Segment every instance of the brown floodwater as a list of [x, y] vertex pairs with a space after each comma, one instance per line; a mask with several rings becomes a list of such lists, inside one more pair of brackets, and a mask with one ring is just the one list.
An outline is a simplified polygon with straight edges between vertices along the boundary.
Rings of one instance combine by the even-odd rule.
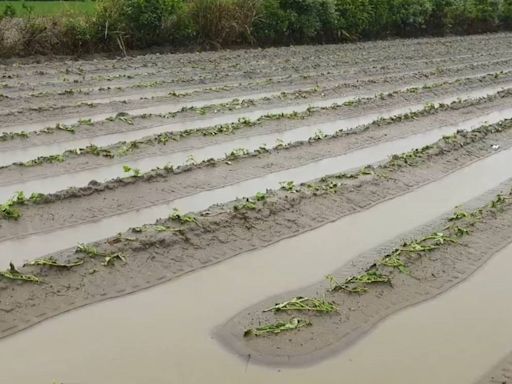
[[[142, 292], [73, 311], [0, 341], [0, 382], [21, 384], [50, 383], [54, 380], [64, 383], [125, 384], [134, 383], [308, 383], [412, 383], [470, 383], [502, 357], [512, 345], [512, 311], [510, 307], [512, 248], [505, 249], [468, 281], [437, 299], [401, 312], [385, 321], [348, 350], [318, 364], [304, 368], [282, 369], [256, 366], [229, 353], [212, 337], [214, 328], [242, 309], [272, 295], [313, 283], [363, 252], [435, 218], [462, 203], [497, 185], [489, 169], [476, 175], [469, 167], [415, 191], [304, 234], [243, 255]], [[473, 183], [477, 175], [481, 182]]]

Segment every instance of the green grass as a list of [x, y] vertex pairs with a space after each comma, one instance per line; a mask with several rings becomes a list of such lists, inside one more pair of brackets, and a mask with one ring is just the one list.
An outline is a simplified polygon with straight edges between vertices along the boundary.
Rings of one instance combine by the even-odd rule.
[[[77, 13], [90, 15], [94, 14], [96, 7], [96, 3], [90, 0], [80, 1], [6, 1], [0, 0], [0, 14], [3, 14], [4, 10], [7, 5], [12, 5], [16, 11], [16, 16], [21, 17], [28, 17], [31, 11], [31, 17], [44, 16], [56, 16], [65, 13]], [[23, 7], [23, 4], [27, 4], [28, 8]]]

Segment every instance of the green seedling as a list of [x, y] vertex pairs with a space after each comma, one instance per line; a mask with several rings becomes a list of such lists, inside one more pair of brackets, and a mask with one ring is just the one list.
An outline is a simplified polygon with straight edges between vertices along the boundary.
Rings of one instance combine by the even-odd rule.
[[175, 208], [171, 214], [170, 217], [171, 220], [180, 222], [182, 224], [187, 224], [194, 223], [198, 225], [200, 225], [199, 224], [196, 217], [191, 214], [183, 214], [181, 213]]
[[126, 173], [132, 173], [132, 176], [136, 177], [140, 177], [141, 176], [141, 172], [140, 169], [136, 168], [133, 168], [127, 165], [123, 165], [123, 171]]
[[462, 220], [462, 219], [470, 217], [470, 215], [468, 212], [464, 211], [456, 211], [452, 216], [448, 218], [448, 222], [449, 220], [450, 222]]
[[319, 130], [317, 130], [312, 138], [314, 140], [322, 140], [326, 138], [327, 136], [323, 131]]
[[78, 122], [79, 125], [93, 126], [94, 124], [92, 120], [90, 119], [80, 119]]
[[274, 306], [267, 309], [262, 312], [266, 312], [295, 311], [310, 311], [315, 312], [330, 313], [336, 311], [337, 309], [334, 304], [322, 299], [318, 299], [303, 297], [299, 296], [285, 302], [275, 304]]
[[31, 262], [26, 265], [39, 266], [44, 266], [70, 269], [77, 266], [81, 265], [85, 262], [84, 261], [80, 259], [74, 262], [68, 263], [62, 263], [58, 261], [54, 258], [53, 257], [49, 257], [49, 258], [38, 259]]
[[457, 243], [459, 242], [455, 239], [441, 232], [437, 232], [420, 240], [419, 243], [432, 242], [437, 246], [442, 245], [446, 243]]
[[34, 283], [40, 283], [41, 281], [37, 276], [26, 274], [24, 274], [18, 271], [12, 262], [10, 264], [9, 270], [4, 271], [0, 271], [0, 276], [1, 276], [7, 279], [13, 280], [17, 280]]
[[59, 123], [57, 125], [56, 123], [55, 129], [71, 133], [75, 133], [76, 132], [74, 127], [72, 126], [66, 125]]
[[232, 150], [230, 153], [225, 156], [227, 160], [233, 160], [237, 159], [241, 157], [249, 154], [249, 152], [247, 149], [243, 148], [239, 148]]
[[400, 251], [395, 251], [395, 252], [391, 254], [386, 256], [381, 260], [377, 264], [382, 265], [391, 268], [397, 269], [402, 273], [404, 273], [408, 274], [409, 270], [404, 262], [399, 256]]
[[262, 192], [257, 192], [255, 196], [256, 201], [265, 201], [267, 198], [267, 194]]
[[21, 217], [21, 213], [17, 206], [22, 205], [26, 203], [26, 199], [23, 191], [19, 191], [10, 199], [6, 202], [0, 205], [0, 216], [4, 218], [9, 219], [17, 220]]
[[134, 125], [134, 121], [129, 117], [124, 115], [120, 116], [117, 116], [117, 120], [118, 120], [125, 123], [129, 125]]
[[256, 201], [249, 198], [246, 198], [243, 204], [238, 204], [234, 206], [234, 210], [237, 211], [245, 209], [248, 210], [254, 210], [257, 208]]
[[186, 164], [189, 165], [194, 166], [192, 165], [197, 165], [198, 163], [198, 162], [194, 157], [192, 154], [188, 156], [186, 160]]
[[103, 255], [94, 246], [82, 243], [79, 243], [76, 249], [75, 248], [75, 253], [83, 253], [89, 256], [90, 257], [95, 257]]
[[284, 181], [279, 183], [282, 190], [284, 190], [290, 192], [296, 192], [297, 190], [297, 188], [294, 181]]
[[272, 334], [278, 334], [287, 331], [295, 330], [304, 327], [313, 325], [310, 321], [298, 318], [293, 318], [286, 322], [279, 322], [272, 324], [266, 325], [253, 329], [249, 329], [244, 332], [244, 337], [255, 336], [257, 337]]

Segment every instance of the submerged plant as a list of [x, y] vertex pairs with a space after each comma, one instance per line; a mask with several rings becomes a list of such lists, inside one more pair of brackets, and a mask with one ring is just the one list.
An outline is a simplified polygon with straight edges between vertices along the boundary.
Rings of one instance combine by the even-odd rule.
[[298, 318], [293, 318], [286, 322], [279, 322], [262, 326], [254, 329], [249, 329], [244, 332], [244, 337], [255, 336], [261, 336], [271, 334], [278, 334], [287, 331], [295, 330], [304, 327], [313, 325], [310, 321]]
[[336, 308], [334, 304], [322, 299], [309, 298], [300, 296], [292, 299], [291, 300], [276, 304], [272, 307], [263, 311], [265, 312], [296, 311], [309, 311], [326, 313], [330, 313], [336, 311]]

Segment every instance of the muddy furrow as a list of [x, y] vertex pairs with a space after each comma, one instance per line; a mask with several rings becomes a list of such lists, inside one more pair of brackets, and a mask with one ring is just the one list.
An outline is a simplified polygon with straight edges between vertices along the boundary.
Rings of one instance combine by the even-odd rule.
[[[510, 233], [512, 229], [512, 194], [510, 181], [507, 189], [499, 190], [500, 194], [487, 201], [475, 210], [462, 207], [446, 218], [415, 232], [361, 256], [333, 273], [331, 286], [324, 280], [314, 285], [276, 296], [243, 310], [218, 330], [219, 337], [241, 356], [250, 355], [253, 361], [279, 365], [301, 365], [317, 361], [345, 348], [366, 333], [384, 318], [404, 308], [432, 298], [461, 282], [473, 273], [497, 252], [511, 243]], [[323, 297], [328, 302], [334, 302], [339, 310], [323, 315], [285, 310], [280, 313], [265, 310], [277, 303], [283, 303], [295, 297]], [[298, 332], [266, 337], [258, 337], [259, 326], [286, 320], [293, 312], [311, 325]], [[353, 280], [371, 273], [381, 279], [381, 283], [365, 283]], [[254, 329], [254, 335], [243, 334], [247, 329]], [[466, 216], [460, 217], [462, 211]]]
[[[91, 82], [95, 77], [102, 81], [120, 78], [136, 78], [142, 75], [159, 73], [163, 75], [178, 77], [186, 72], [193, 74], [197, 77], [201, 76], [201, 71], [210, 72], [217, 69], [230, 72], [240, 67], [241, 59], [247, 69], [243, 72], [245, 76], [261, 72], [265, 68], [283, 65], [302, 69], [312, 58], [328, 56], [326, 62], [336, 66], [344, 65], [357, 66], [366, 63], [381, 63], [400, 57], [404, 60], [408, 58], [418, 60], [418, 56], [433, 59], [436, 55], [465, 56], [469, 52], [476, 54], [486, 50], [491, 54], [496, 52], [496, 47], [505, 48], [509, 42], [506, 35], [495, 35], [493, 39], [482, 40], [483, 44], [477, 44], [478, 39], [468, 40], [446, 40], [443, 47], [437, 42], [431, 42], [424, 44], [413, 43], [402, 39], [401, 44], [380, 42], [381, 49], [376, 48], [373, 53], [366, 51], [371, 44], [343, 46], [341, 53], [339, 46], [305, 47], [284, 50], [278, 49], [259, 51], [253, 50], [223, 54], [222, 53], [195, 55], [163, 55], [142, 57], [143, 62], [141, 70], [133, 69], [133, 60], [123, 60], [109, 65], [115, 69], [110, 74], [108, 68], [95, 69], [85, 61], [73, 68], [73, 63], [68, 62], [63, 64], [63, 73], [57, 74], [58, 79], [51, 81], [52, 76], [46, 66], [32, 71], [25, 69], [18, 73], [10, 67], [5, 67], [6, 73], [11, 75], [17, 82], [11, 81], [7, 78], [5, 84], [19, 86], [19, 80], [26, 76], [30, 78], [27, 84], [37, 84], [46, 78], [53, 83], [66, 82]], [[99, 76], [86, 77], [89, 73], [93, 74], [95, 71], [100, 72]], [[168, 68], [176, 68], [179, 72], [169, 72]], [[166, 59], [169, 59], [175, 63], [166, 65]], [[108, 63], [108, 61], [98, 61], [94, 64]], [[164, 68], [155, 70], [151, 68], [159, 66]], [[321, 50], [322, 55], [315, 54]], [[255, 56], [251, 61], [248, 57]]]
[[67, 88], [62, 90], [34, 92], [17, 96], [11, 92], [3, 93], [9, 98], [4, 98], [0, 110], [3, 114], [48, 110], [66, 106], [71, 107], [78, 104], [105, 104], [117, 101], [125, 101], [163, 97], [173, 94], [183, 96], [193, 93], [201, 93], [229, 91], [254, 91], [254, 87], [259, 87], [259, 92], [268, 87], [272, 89], [321, 85], [336, 82], [349, 81], [355, 77], [360, 81], [364, 79], [378, 81], [384, 78], [400, 78], [404, 76], [424, 77], [443, 74], [447, 76], [454, 73], [461, 73], [465, 70], [470, 69], [474, 70], [488, 68], [495, 70], [499, 64], [504, 70], [510, 62], [506, 54], [496, 54], [492, 56], [486, 55], [484, 60], [476, 58], [461, 60], [454, 64], [440, 67], [438, 62], [432, 63], [428, 66], [412, 70], [409, 63], [404, 71], [390, 65], [390, 70], [377, 69], [375, 74], [371, 72], [371, 68], [361, 67], [357, 68], [358, 73], [349, 73], [345, 70], [339, 68], [308, 73], [292, 74], [284, 76], [271, 76], [257, 80], [238, 79], [238, 81], [229, 80], [221, 83], [210, 83], [194, 87], [188, 86], [176, 88], [175, 79], [166, 77], [149, 82], [140, 83], [124, 86], [109, 85], [95, 88]]
[[[120, 102], [114, 102], [104, 105], [85, 105], [81, 107], [72, 107], [71, 110], [58, 108], [44, 111], [43, 115], [37, 111], [16, 114], [6, 114], [0, 117], [0, 120], [3, 124], [0, 133], [17, 132], [29, 132], [43, 129], [49, 127], [75, 124], [81, 121], [87, 121], [89, 124], [115, 117], [118, 113], [127, 113], [131, 115], [171, 114], [192, 108], [200, 109], [209, 106], [219, 105], [236, 101], [253, 101], [253, 104], [266, 105], [273, 105], [281, 103], [287, 99], [295, 99], [299, 98], [313, 101], [326, 99], [343, 95], [360, 96], [357, 92], [364, 93], [368, 92], [373, 93], [377, 90], [385, 92], [394, 85], [363, 84], [355, 89], [351, 84], [345, 85], [341, 83], [322, 88], [313, 87], [308, 89], [291, 91], [283, 94], [279, 89], [268, 92], [256, 92], [252, 94], [237, 94], [224, 96], [213, 93], [205, 96], [194, 96], [189, 99], [178, 99], [174, 96], [169, 96], [160, 100], [156, 99]], [[444, 78], [419, 81], [413, 81], [413, 86], [418, 87], [425, 85], [443, 83], [450, 83], [458, 81], [476, 81], [482, 78], [488, 78], [495, 74], [500, 77], [502, 81], [510, 77], [510, 70], [506, 69], [502, 74], [500, 70], [479, 72], [465, 76], [460, 76], [449, 78]], [[396, 84], [394, 88], [411, 86], [411, 83], [406, 83]]]
[[[512, 160], [512, 150], [508, 149], [498, 153], [478, 133], [461, 133], [417, 152], [413, 158], [403, 157], [396, 158], [374, 170], [358, 173], [355, 178], [340, 175], [341, 184], [332, 184], [335, 179], [329, 178], [288, 191], [269, 193], [255, 203], [255, 208], [244, 205], [250, 201], [237, 202], [238, 208], [231, 204], [211, 208], [198, 216], [175, 214], [169, 219], [159, 221], [156, 226], [145, 226], [83, 248], [77, 254], [73, 248], [51, 256], [63, 263], [84, 261], [70, 269], [32, 266], [23, 268], [18, 273], [33, 274], [45, 284], [14, 284], [4, 279], [0, 281], [5, 313], [0, 320], [0, 331], [4, 335], [11, 334], [61, 312], [96, 301], [121, 295], [169, 280], [177, 276], [250, 250], [259, 248], [312, 229], [422, 187], [417, 191], [393, 201], [415, 197], [420, 198], [414, 203], [424, 207], [437, 195], [442, 195], [442, 212], [454, 205], [475, 197], [505, 181], [510, 176], [509, 165]], [[11, 249], [2, 249], [1, 255], [27, 254], [19, 243]], [[437, 209], [427, 209], [430, 219], [439, 215]], [[35, 241], [33, 246], [44, 247], [45, 243]], [[59, 241], [72, 233], [59, 234]], [[102, 231], [101, 223], [95, 223], [96, 230]], [[448, 199], [443, 190], [452, 191]], [[89, 234], [82, 229], [80, 234], [85, 237]], [[478, 185], [473, 182], [474, 178], [480, 179]]]
[[[212, 140], [220, 141], [214, 137], [189, 136], [192, 146], [187, 150], [181, 141], [176, 142], [159, 140], [150, 146], [124, 144], [115, 149], [98, 149], [97, 154], [105, 153], [110, 154], [127, 152], [126, 154], [113, 159], [108, 156], [78, 155], [73, 151], [56, 162], [37, 162], [30, 166], [16, 165], [0, 169], [0, 201], [8, 200], [16, 191], [23, 191], [28, 195], [32, 193], [48, 193], [71, 187], [86, 186], [92, 179], [101, 182], [113, 178], [126, 176], [124, 164], [143, 173], [155, 168], [172, 165], [174, 167], [201, 162], [211, 159], [222, 159], [230, 154], [234, 157], [245, 155], [251, 151], [275, 146], [279, 147], [290, 142], [320, 139], [340, 131], [349, 131], [359, 126], [386, 119], [396, 119], [403, 114], [410, 119], [422, 114], [434, 114], [439, 110], [469, 106], [479, 106], [479, 108], [458, 117], [460, 122], [446, 120], [444, 129], [433, 132], [431, 137], [420, 136], [418, 140], [435, 140], [436, 135], [449, 134], [458, 129], [472, 129], [486, 122], [493, 123], [510, 116], [508, 92], [503, 92], [487, 98], [462, 101], [456, 101], [460, 95], [440, 98], [430, 98], [428, 94], [416, 94], [402, 106], [397, 108], [396, 97], [385, 101], [376, 101], [375, 105], [345, 109], [321, 111], [316, 118], [293, 119], [285, 126], [277, 120], [268, 120], [270, 124], [252, 128], [242, 128], [249, 131], [245, 137], [239, 139], [232, 133], [216, 144]], [[0, 156], [0, 162], [16, 159], [11, 152]], [[415, 104], [416, 100], [425, 100], [429, 103]], [[422, 133], [413, 127], [409, 132]], [[477, 90], [479, 94], [486, 91], [485, 88]], [[454, 102], [451, 106], [438, 104]], [[435, 126], [421, 128], [427, 131]], [[130, 151], [125, 148], [141, 147]], [[392, 130], [388, 139], [394, 138]], [[347, 117], [348, 110], [353, 117]], [[376, 152], [380, 157], [384, 152]], [[365, 113], [361, 117], [361, 108]], [[199, 144], [194, 147], [194, 140]], [[268, 132], [263, 130], [267, 126]], [[419, 141], [412, 139], [412, 143]], [[340, 116], [346, 117], [338, 120]]]
[[[335, 136], [311, 138], [307, 135], [299, 142], [295, 136], [290, 145], [259, 152], [262, 143], [253, 140], [254, 148], [247, 145], [244, 149], [254, 151], [241, 154], [239, 159], [233, 155], [222, 161], [225, 153], [229, 154], [237, 146], [221, 144], [220, 151], [215, 152], [216, 146], [208, 147], [205, 153], [194, 158], [204, 163], [195, 167], [185, 166], [186, 173], [178, 169], [176, 175], [172, 172], [152, 171], [140, 178], [117, 179], [103, 184], [95, 183], [81, 189], [75, 187], [80, 184], [79, 174], [72, 175], [73, 185], [70, 189], [46, 197], [36, 204], [20, 206], [21, 218], [0, 224], [0, 241], [13, 239], [44, 232], [53, 238], [57, 230], [100, 220], [110, 217], [110, 222], [103, 222], [102, 228], [112, 228], [104, 236], [125, 230], [114, 223], [128, 223], [136, 216], [138, 221], [132, 222], [127, 226], [135, 226], [154, 221], [160, 217], [159, 212], [168, 211], [174, 207], [184, 211], [202, 210], [216, 203], [224, 203], [244, 195], [251, 195], [269, 188], [279, 187], [279, 182], [289, 180], [301, 182], [314, 178], [316, 174], [343, 172], [384, 161], [393, 154], [409, 151], [435, 142], [444, 136], [451, 135], [457, 131], [468, 131], [476, 129], [484, 124], [493, 124], [503, 119], [512, 118], [512, 109], [496, 110], [490, 106], [487, 114], [485, 108], [470, 111], [471, 107], [449, 110], [431, 115], [413, 116], [400, 123], [393, 123], [396, 117], [389, 120], [386, 125], [380, 121], [356, 129], [350, 132], [330, 132]], [[173, 162], [176, 166], [181, 155], [182, 165], [187, 163], [187, 154], [178, 153], [173, 156]], [[15, 184], [10, 190], [25, 190], [27, 196], [34, 191]], [[129, 163], [144, 170], [145, 163]], [[50, 179], [50, 186], [58, 186], [58, 180]], [[81, 239], [68, 238], [70, 246]], [[42, 188], [45, 182], [35, 182], [34, 187]], [[83, 180], [102, 173], [96, 170]], [[221, 159], [214, 163], [206, 159], [215, 158]], [[113, 171], [123, 170], [120, 166], [114, 166]], [[510, 105], [505, 98], [502, 105]], [[98, 240], [100, 238], [90, 238], [86, 241]], [[38, 241], [46, 242], [39, 236]], [[167, 163], [163, 160], [159, 165]]]
[[511, 353], [497, 365], [494, 367], [484, 376], [476, 383], [480, 384], [508, 384], [512, 383], [512, 353]]
[[[33, 141], [33, 147], [9, 150], [7, 146], [8, 142], [3, 147], [7, 150], [0, 153], [0, 164], [6, 165], [16, 161], [27, 161], [43, 155], [57, 155], [66, 150], [82, 148], [91, 146], [101, 147], [121, 142], [128, 142], [136, 140], [152, 135], [156, 135], [168, 132], [177, 132], [192, 133], [191, 130], [205, 129], [211, 127], [220, 129], [222, 125], [242, 125], [253, 126], [261, 120], [278, 120], [284, 118], [293, 119], [297, 114], [309, 112], [314, 108], [327, 108], [337, 104], [353, 105], [357, 108], [361, 103], [370, 106], [383, 100], [404, 97], [406, 102], [400, 102], [404, 107], [383, 111], [384, 115], [403, 113], [406, 108], [413, 111], [423, 108], [426, 103], [449, 103], [460, 98], [476, 98], [495, 93], [510, 86], [506, 78], [498, 80], [491, 76], [492, 80], [486, 77], [487, 81], [481, 82], [476, 79], [463, 80], [452, 83], [440, 83], [420, 89], [407, 87], [376, 98], [372, 95], [367, 99], [355, 98], [351, 96], [324, 99], [302, 104], [297, 103], [286, 106], [263, 109], [256, 107], [249, 108], [243, 112], [222, 114], [213, 117], [188, 120], [160, 125], [153, 123], [149, 123], [147, 118], [128, 120], [133, 124], [126, 124], [120, 121], [110, 122], [104, 125], [99, 124], [89, 128], [89, 132], [96, 132], [96, 136], [91, 138], [60, 142], [56, 140], [56, 144], [36, 146]], [[130, 127], [134, 130], [117, 133], [109, 133], [99, 134], [101, 125], [107, 130], [118, 129], [120, 124], [126, 127]], [[64, 140], [75, 136], [67, 133], [60, 137]], [[142, 127], [138, 124], [137, 120], [147, 124]], [[44, 162], [42, 158], [37, 160], [35, 164]], [[163, 122], [166, 118], [154, 119]], [[7, 179], [3, 178], [5, 184]]]
[[[437, 299], [409, 309], [390, 318], [346, 352], [306, 369], [269, 368], [256, 365], [249, 356], [240, 360], [222, 350], [211, 338], [212, 327], [225, 321], [227, 316], [264, 296], [272, 295], [275, 290], [286, 290], [322, 277], [322, 272], [331, 270], [350, 257], [366, 251], [365, 246], [373, 247], [423, 224], [432, 207], [440, 214], [446, 194], [415, 196], [424, 197], [422, 209], [402, 210], [404, 201], [393, 200], [355, 216], [356, 220], [343, 220], [315, 231], [310, 235], [298, 236], [262, 250], [251, 252], [138, 294], [74, 311], [2, 341], [0, 348], [0, 358], [13, 369], [0, 371], [0, 379], [21, 384], [52, 380], [121, 383], [138, 383], [145, 380], [164, 383], [171, 376], [184, 383], [233, 381], [253, 384], [278, 381], [305, 384], [320, 380], [324, 383], [337, 383], [341, 377], [354, 382], [368, 382], [378, 381], [409, 384], [412, 376], [420, 384], [442, 383], [461, 384], [470, 383], [507, 350], [503, 339], [511, 335], [509, 325], [511, 312], [502, 305], [509, 291], [510, 281], [507, 276], [511, 263], [512, 247], [506, 248], [490, 260], [481, 271]], [[265, 273], [265, 283], [253, 278], [255, 273]], [[21, 354], [32, 363], [29, 370], [20, 358]], [[84, 352], [95, 369], [84, 365]], [[320, 254], [317, 245], [323, 240], [324, 246]], [[368, 230], [375, 234], [370, 240], [365, 234]], [[91, 343], [91, 339], [101, 339], [104, 343]], [[120, 372], [113, 380], [111, 371]], [[75, 348], [68, 349], [70, 338]], [[59, 366], [58, 372], [47, 367]], [[486, 203], [482, 197], [477, 203]], [[339, 248], [345, 249], [340, 257]]]

